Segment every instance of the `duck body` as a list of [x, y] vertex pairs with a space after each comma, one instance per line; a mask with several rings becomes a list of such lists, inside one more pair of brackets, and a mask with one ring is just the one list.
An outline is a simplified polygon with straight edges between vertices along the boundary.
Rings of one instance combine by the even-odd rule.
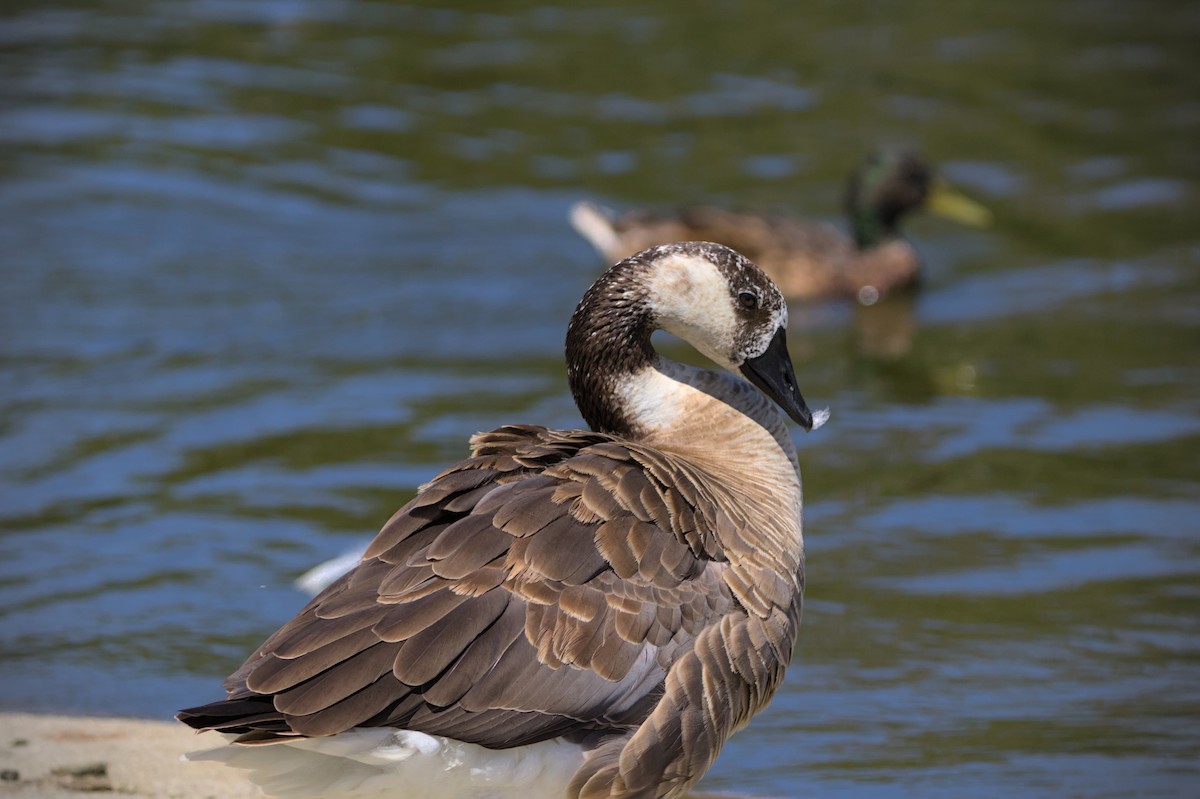
[[570, 212], [571, 225], [610, 263], [650, 246], [675, 241], [699, 240], [723, 243], [750, 258], [772, 278], [788, 299], [825, 299], [853, 296], [867, 302], [917, 283], [922, 262], [914, 246], [900, 235], [899, 222], [907, 214], [923, 207], [966, 224], [986, 225], [991, 214], [935, 178], [930, 167], [916, 154], [903, 150], [879, 149], [870, 155], [847, 182], [846, 205], [851, 234], [827, 222], [701, 206], [670, 212], [637, 209], [619, 213], [590, 202], [575, 203]]
[[831, 223], [750, 213], [705, 206], [689, 208], [672, 213], [638, 209], [622, 213], [588, 202], [579, 202], [571, 210], [571, 223], [606, 261], [615, 261], [653, 245], [674, 241], [702, 240], [722, 243], [746, 255], [768, 274], [788, 299], [822, 299], [857, 296], [873, 288], [880, 296], [917, 283], [921, 260], [912, 244], [897, 236], [870, 247], [860, 248], [852, 237]]
[[[264, 643], [225, 683], [228, 698], [181, 712], [180, 719], [198, 729], [223, 731], [234, 743], [201, 755], [247, 769], [271, 796], [557, 799], [667, 799], [681, 795], [702, 777], [729, 736], [765, 706], [784, 678], [800, 620], [803, 584], [802, 500], [799, 467], [783, 411], [807, 428], [814, 422], [795, 386], [784, 337], [788, 311], [779, 292], [752, 263], [722, 246], [690, 243], [655, 248], [616, 264], [584, 296], [567, 332], [568, 377], [589, 430], [554, 430], [534, 425], [510, 425], [472, 437], [470, 457], [437, 475], [383, 527], [360, 561]], [[680, 335], [733, 374], [676, 364], [655, 353], [648, 338], [658, 327]]]

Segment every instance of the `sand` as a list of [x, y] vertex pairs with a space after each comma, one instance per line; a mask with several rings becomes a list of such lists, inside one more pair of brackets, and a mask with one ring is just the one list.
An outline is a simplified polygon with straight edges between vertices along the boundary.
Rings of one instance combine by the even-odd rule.
[[220, 742], [211, 735], [201, 737], [179, 723], [143, 720], [0, 713], [0, 796], [34, 799], [75, 799], [112, 793], [127, 797], [153, 797], [157, 799], [262, 799], [262, 793], [237, 771], [215, 763], [189, 763], [180, 761], [185, 752], [205, 749]]
[[[240, 771], [212, 762], [182, 762], [183, 753], [211, 748], [222, 742], [211, 734], [201, 737], [180, 723], [133, 719], [40, 715], [0, 711], [0, 796], [27, 799], [77, 799], [114, 794], [123, 797], [151, 797], [155, 799], [263, 799], [263, 794]], [[730, 794], [692, 793], [690, 799], [768, 799]]]

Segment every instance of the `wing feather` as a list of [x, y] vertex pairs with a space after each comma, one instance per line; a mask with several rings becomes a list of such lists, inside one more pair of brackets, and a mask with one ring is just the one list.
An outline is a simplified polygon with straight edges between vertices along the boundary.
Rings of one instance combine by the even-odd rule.
[[379, 639], [368, 625], [341, 638], [316, 648], [304, 650], [305, 658], [289, 657], [277, 650], [256, 667], [247, 682], [247, 687], [258, 693], [269, 694], [285, 690], [319, 674], [351, 657], [364, 649], [377, 643]]
[[361, 650], [339, 663], [337, 669], [329, 669], [306, 681], [275, 694], [274, 702], [276, 709], [288, 716], [305, 716], [322, 711], [364, 689], [392, 670], [393, 648], [386, 643], [380, 642]]
[[326, 735], [356, 726], [394, 725], [496, 747], [517, 746], [569, 733], [625, 732], [643, 721], [661, 699], [669, 669], [703, 632], [737, 607], [724, 580], [726, 568], [695, 542], [712, 533], [703, 529], [706, 517], [687, 501], [691, 477], [682, 490], [665, 488], [668, 465], [600, 434], [511, 425], [472, 438], [472, 457], [440, 473], [386, 523], [356, 569], [316, 598], [297, 618], [283, 627], [229, 680], [230, 700], [192, 711], [197, 725], [238, 732], [259, 742], [276, 735]]
[[563, 511], [560, 505], [558, 516], [535, 536], [521, 539], [515, 542], [510, 554], [511, 561], [519, 568], [531, 570], [549, 580], [562, 583], [581, 584], [592, 578], [606, 568], [607, 564], [595, 547], [593, 525], [583, 525]]
[[428, 628], [449, 613], [468, 601], [470, 597], [450, 591], [444, 580], [442, 585], [436, 590], [412, 600], [403, 597], [381, 596], [378, 601], [398, 605], [399, 609], [388, 613], [371, 628], [382, 641], [398, 642], [404, 641]]
[[[332, 735], [359, 726], [368, 726], [364, 724], [395, 705], [398, 699], [396, 681], [389, 671], [364, 688], [316, 713], [305, 715], [283, 714], [288, 726], [293, 733], [309, 737]], [[274, 700], [278, 704], [279, 695], [275, 695]]]
[[506, 603], [498, 618], [487, 631], [488, 635], [479, 635], [471, 642], [453, 668], [429, 686], [425, 693], [426, 700], [432, 705], [446, 707], [457, 704], [461, 705], [464, 696], [487, 672], [493, 668], [503, 653], [524, 633], [525, 609], [522, 603], [506, 593], [496, 592], [496, 596], [505, 596]]
[[480, 636], [498, 620], [508, 603], [506, 592], [496, 589], [473, 600], [459, 604], [426, 628], [404, 640], [393, 658], [393, 672], [400, 681], [410, 686], [423, 686], [433, 681], [441, 672], [455, 663], [475, 639]]

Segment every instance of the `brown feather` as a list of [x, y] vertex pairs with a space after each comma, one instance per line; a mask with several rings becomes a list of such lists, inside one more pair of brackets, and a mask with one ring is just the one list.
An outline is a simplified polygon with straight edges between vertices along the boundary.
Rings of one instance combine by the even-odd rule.
[[413, 686], [422, 686], [431, 682], [441, 673], [452, 666], [476, 638], [480, 636], [497, 621], [509, 602], [508, 593], [501, 590], [494, 590], [473, 601], [456, 606], [435, 622], [403, 641], [395, 655], [392, 671], [400, 681]]
[[558, 507], [562, 515], [547, 524], [538, 534], [515, 543], [512, 550], [513, 557], [524, 563], [525, 567], [551, 580], [578, 584], [592, 578], [608, 566], [595, 548], [592, 526], [583, 525], [565, 513], [565, 508]]
[[[372, 555], [377, 548], [372, 545], [363, 556], [363, 563], [369, 563], [371, 558], [377, 558], [378, 562], [390, 565], [405, 564], [419, 564], [425, 561], [427, 548], [453, 520], [452, 516], [450, 519], [443, 518], [436, 522], [430, 522], [419, 528], [411, 531], [406, 537]], [[428, 511], [428, 508], [422, 508], [417, 511]]]
[[294, 686], [342, 662], [356, 653], [377, 643], [379, 639], [369, 627], [365, 627], [316, 649], [298, 651], [292, 641], [288, 642], [291, 655], [286, 657], [276, 652], [257, 665], [245, 684], [249, 689], [260, 694], [276, 693]]
[[370, 685], [314, 714], [297, 716], [287, 715], [287, 721], [292, 730], [304, 736], [317, 737], [338, 733], [359, 725], [383, 712], [403, 696], [397, 690], [396, 680], [389, 670]]
[[431, 590], [446, 586], [447, 582], [442, 575], [437, 574], [431, 565], [420, 566], [395, 566], [381, 579], [375, 592], [378, 600], [386, 596], [390, 602], [399, 598], [414, 599], [418, 596], [426, 594]]
[[486, 516], [472, 515], [463, 518], [446, 528], [430, 546], [427, 555], [438, 574], [450, 578], [457, 579], [490, 562], [507, 551], [513, 540], [511, 536], [495, 527]]
[[[485, 635], [481, 635], [471, 642], [464, 653], [448, 672], [426, 690], [425, 697], [431, 703], [443, 708], [459, 702], [471, 687], [479, 681], [482, 676], [491, 670], [504, 651], [524, 634], [524, 607], [508, 595], [505, 607]], [[497, 591], [497, 596], [505, 596]]]
[[490, 590], [501, 586], [508, 577], [508, 570], [498, 558], [496, 561], [461, 578], [451, 585], [451, 591], [466, 596], [480, 596]]
[[489, 483], [471, 490], [460, 493], [448, 499], [440, 505], [443, 510], [453, 513], [466, 513], [472, 510], [485, 495], [495, 489], [495, 484]]
[[591, 587], [579, 585], [571, 585], [564, 588], [559, 594], [558, 605], [567, 614], [583, 622], [590, 622], [596, 619], [607, 607], [604, 595], [601, 591]]
[[349, 657], [334, 667], [298, 685], [276, 693], [274, 702], [277, 709], [289, 716], [307, 716], [326, 709], [372, 684], [383, 675], [390, 673], [395, 647], [385, 643], [378, 643]]
[[445, 470], [431, 481], [425, 484], [410, 504], [411, 508], [434, 506], [444, 509], [450, 498], [473, 490], [494, 480], [496, 472], [483, 468], [460, 468], [461, 464]]
[[624, 510], [610, 491], [604, 487], [599, 479], [591, 478], [584, 482], [580, 500], [592, 514], [602, 519], [611, 520], [616, 518], [623, 514]]
[[349, 614], [333, 617], [338, 620], [338, 624], [330, 624], [328, 619], [311, 610], [298, 616], [264, 644], [261, 650], [273, 652], [280, 657], [293, 658], [318, 650], [331, 643], [343, 639], [359, 630], [372, 627], [386, 612], [372, 602]]
[[561, 517], [563, 509], [551, 500], [555, 489], [553, 481], [548, 480], [535, 482], [531, 480], [516, 484], [506, 497], [506, 502], [494, 515], [492, 521], [495, 526], [516, 537], [528, 537], [540, 531], [553, 521]]
[[443, 589], [409, 602], [404, 602], [391, 606], [395, 609], [388, 613], [371, 628], [381, 640], [395, 642], [403, 641], [422, 631], [451, 611], [468, 600], [468, 597], [457, 594], [447, 589]]
[[625, 580], [631, 579], [638, 575], [639, 567], [638, 557], [630, 546], [630, 539], [633, 528], [642, 524], [633, 516], [617, 516], [601, 525], [596, 531], [594, 542], [600, 553], [611, 566], [618, 577]]
[[[378, 557], [383, 553], [399, 544], [414, 532], [427, 526], [441, 515], [441, 511], [437, 506], [417, 507], [410, 503], [403, 507], [387, 522], [364, 552], [363, 559], [366, 560]], [[397, 562], [395, 558], [389, 558], [388, 562]]]

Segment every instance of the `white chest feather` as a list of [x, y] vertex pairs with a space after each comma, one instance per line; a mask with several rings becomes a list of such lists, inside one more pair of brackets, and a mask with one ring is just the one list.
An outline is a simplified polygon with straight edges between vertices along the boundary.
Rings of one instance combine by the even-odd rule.
[[786, 419], [775, 404], [747, 383], [724, 374], [661, 359], [656, 366], [631, 376], [616, 388], [648, 440], [668, 448], [715, 448], [768, 469], [777, 469], [786, 460], [785, 471], [789, 480], [799, 468]]

